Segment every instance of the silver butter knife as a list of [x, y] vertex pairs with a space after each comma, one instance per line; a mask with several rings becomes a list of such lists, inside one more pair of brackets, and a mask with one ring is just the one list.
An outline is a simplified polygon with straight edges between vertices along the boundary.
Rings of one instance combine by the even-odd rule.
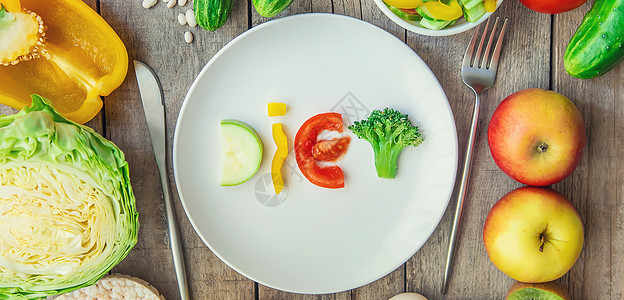
[[165, 110], [161, 85], [152, 69], [144, 63], [134, 60], [134, 66], [141, 98], [158, 167], [163, 191], [163, 195], [170, 242], [178, 286], [182, 300], [187, 300], [189, 297], [184, 260], [173, 208], [168, 180], [168, 170], [166, 160], [166, 145]]

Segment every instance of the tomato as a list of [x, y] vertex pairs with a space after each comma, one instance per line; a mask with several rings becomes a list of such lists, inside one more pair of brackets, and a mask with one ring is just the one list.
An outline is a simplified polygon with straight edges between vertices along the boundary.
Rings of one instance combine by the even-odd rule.
[[[304, 176], [312, 183], [320, 187], [336, 189], [344, 187], [344, 175], [342, 170], [337, 166], [320, 167], [316, 164], [317, 160], [313, 154], [313, 149], [317, 143], [317, 137], [323, 130], [343, 132], [343, 123], [342, 116], [338, 113], [323, 113], [313, 116], [302, 124], [295, 137], [294, 146], [295, 155], [298, 166]], [[328, 149], [331, 147], [324, 147]]]
[[530, 9], [537, 12], [548, 14], [556, 14], [566, 12], [574, 9], [584, 4], [588, 0], [520, 0], [520, 2]]
[[340, 138], [335, 138], [331, 140], [320, 140], [316, 142], [312, 149], [312, 153], [314, 158], [318, 161], [335, 161], [341, 158], [345, 154], [351, 139], [347, 136]]
[[385, 3], [389, 5], [397, 8], [401, 8], [412, 9], [417, 7], [423, 4], [423, 0], [383, 0]]

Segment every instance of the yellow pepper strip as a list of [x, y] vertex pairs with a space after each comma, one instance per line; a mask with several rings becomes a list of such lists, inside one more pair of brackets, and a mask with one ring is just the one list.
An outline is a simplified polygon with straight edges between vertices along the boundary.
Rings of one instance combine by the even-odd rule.
[[397, 8], [406, 9], [412, 9], [420, 6], [424, 3], [423, 2], [422, 0], [383, 0], [385, 3], [389, 5]]
[[284, 180], [281, 171], [284, 162], [287, 157], [288, 153], [288, 149], [287, 138], [283, 130], [281, 123], [274, 123], [272, 126], [272, 133], [274, 141], [277, 145], [277, 149], [273, 157], [271, 165], [271, 170], [274, 189], [277, 196], [283, 189], [284, 187]]
[[484, 5], [487, 12], [493, 12], [496, 10], [497, 6], [497, 0], [484, 0]]
[[427, 10], [429, 15], [433, 16], [437, 20], [450, 21], [455, 20], [463, 16], [463, 11], [457, 0], [453, 0], [447, 5], [439, 1], [435, 2], [434, 1], [426, 2], [422, 5], [423, 9]]
[[268, 115], [269, 117], [282, 116], [286, 114], [286, 104], [284, 103], [270, 102], [267, 104], [268, 108]]
[[7, 11], [10, 12], [20, 12], [21, 10], [21, 5], [19, 1], [20, 0], [0, 0], [0, 5], [4, 6]]
[[[21, 0], [21, 6], [40, 15], [46, 27], [46, 42], [43, 46], [46, 55], [10, 66], [0, 66], [0, 103], [19, 109], [31, 104], [30, 95], [36, 93], [50, 100], [57, 111], [67, 118], [79, 123], [85, 123], [94, 117], [99, 111], [103, 104], [100, 96], [105, 96], [121, 85], [126, 75], [128, 67], [128, 54], [122, 41], [104, 19], [81, 0]], [[17, 0], [0, 0], [8, 4]]]

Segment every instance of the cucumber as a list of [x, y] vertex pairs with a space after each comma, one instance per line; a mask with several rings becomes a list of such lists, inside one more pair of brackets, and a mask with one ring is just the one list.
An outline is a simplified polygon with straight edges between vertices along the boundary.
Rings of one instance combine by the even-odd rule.
[[259, 135], [252, 127], [245, 123], [237, 120], [226, 119], [221, 121], [221, 155], [222, 153], [220, 184], [222, 186], [231, 186], [240, 184], [245, 182], [255, 174], [259, 168], [262, 160], [263, 152], [263, 144]]
[[483, 16], [486, 12], [485, 6], [484, 5], [482, 0], [481, 2], [476, 5], [472, 8], [464, 11], [464, 18], [469, 22], [475, 22]]
[[278, 14], [287, 8], [291, 4], [293, 0], [253, 0], [252, 2], [257, 12], [261, 15], [265, 17], [272, 17]]
[[426, 28], [434, 30], [438, 30], [442, 29], [451, 23], [453, 21], [439, 21], [431, 20], [427, 18], [423, 17], [424, 18], [420, 21], [420, 25]]
[[406, 11], [387, 4], [388, 3], [384, 3], [390, 10], [392, 12], [399, 17], [405, 20], [412, 21], [419, 21], [423, 18], [417, 13], [413, 14]]
[[564, 66], [569, 75], [582, 79], [588, 79], [598, 77], [603, 75], [612, 69], [620, 62], [624, 59], [624, 0], [596, 0], [590, 10], [585, 16], [583, 21], [572, 38], [566, 49], [564, 56]]
[[[429, 21], [437, 22], [438, 20], [434, 17], [429, 12], [424, 6], [418, 6], [420, 7], [416, 7], [415, 9], [417, 12], [423, 19], [427, 19]], [[421, 22], [421, 26], [432, 29], [434, 28], [426, 27], [426, 26], [422, 24], [422, 20]], [[429, 22], [425, 22], [428, 24], [429, 24]]]
[[224, 25], [232, 9], [233, 0], [193, 0], [193, 8], [197, 24], [203, 28], [210, 31], [214, 31]]
[[482, 0], [460, 0], [460, 3], [464, 10], [469, 10], [473, 8], [479, 4], [483, 4], [485, 2]]

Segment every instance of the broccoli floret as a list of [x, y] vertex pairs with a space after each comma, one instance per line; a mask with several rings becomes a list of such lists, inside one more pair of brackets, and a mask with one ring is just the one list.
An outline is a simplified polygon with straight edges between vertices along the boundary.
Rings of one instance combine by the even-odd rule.
[[355, 121], [354, 124], [348, 127], [358, 138], [368, 141], [373, 146], [375, 161], [375, 166], [379, 178], [395, 178], [397, 168], [398, 156], [403, 149], [409, 146], [416, 147], [422, 143], [424, 139], [422, 138], [418, 128], [411, 123], [407, 115], [390, 108], [385, 108], [383, 111], [375, 110], [366, 119], [359, 121]]

